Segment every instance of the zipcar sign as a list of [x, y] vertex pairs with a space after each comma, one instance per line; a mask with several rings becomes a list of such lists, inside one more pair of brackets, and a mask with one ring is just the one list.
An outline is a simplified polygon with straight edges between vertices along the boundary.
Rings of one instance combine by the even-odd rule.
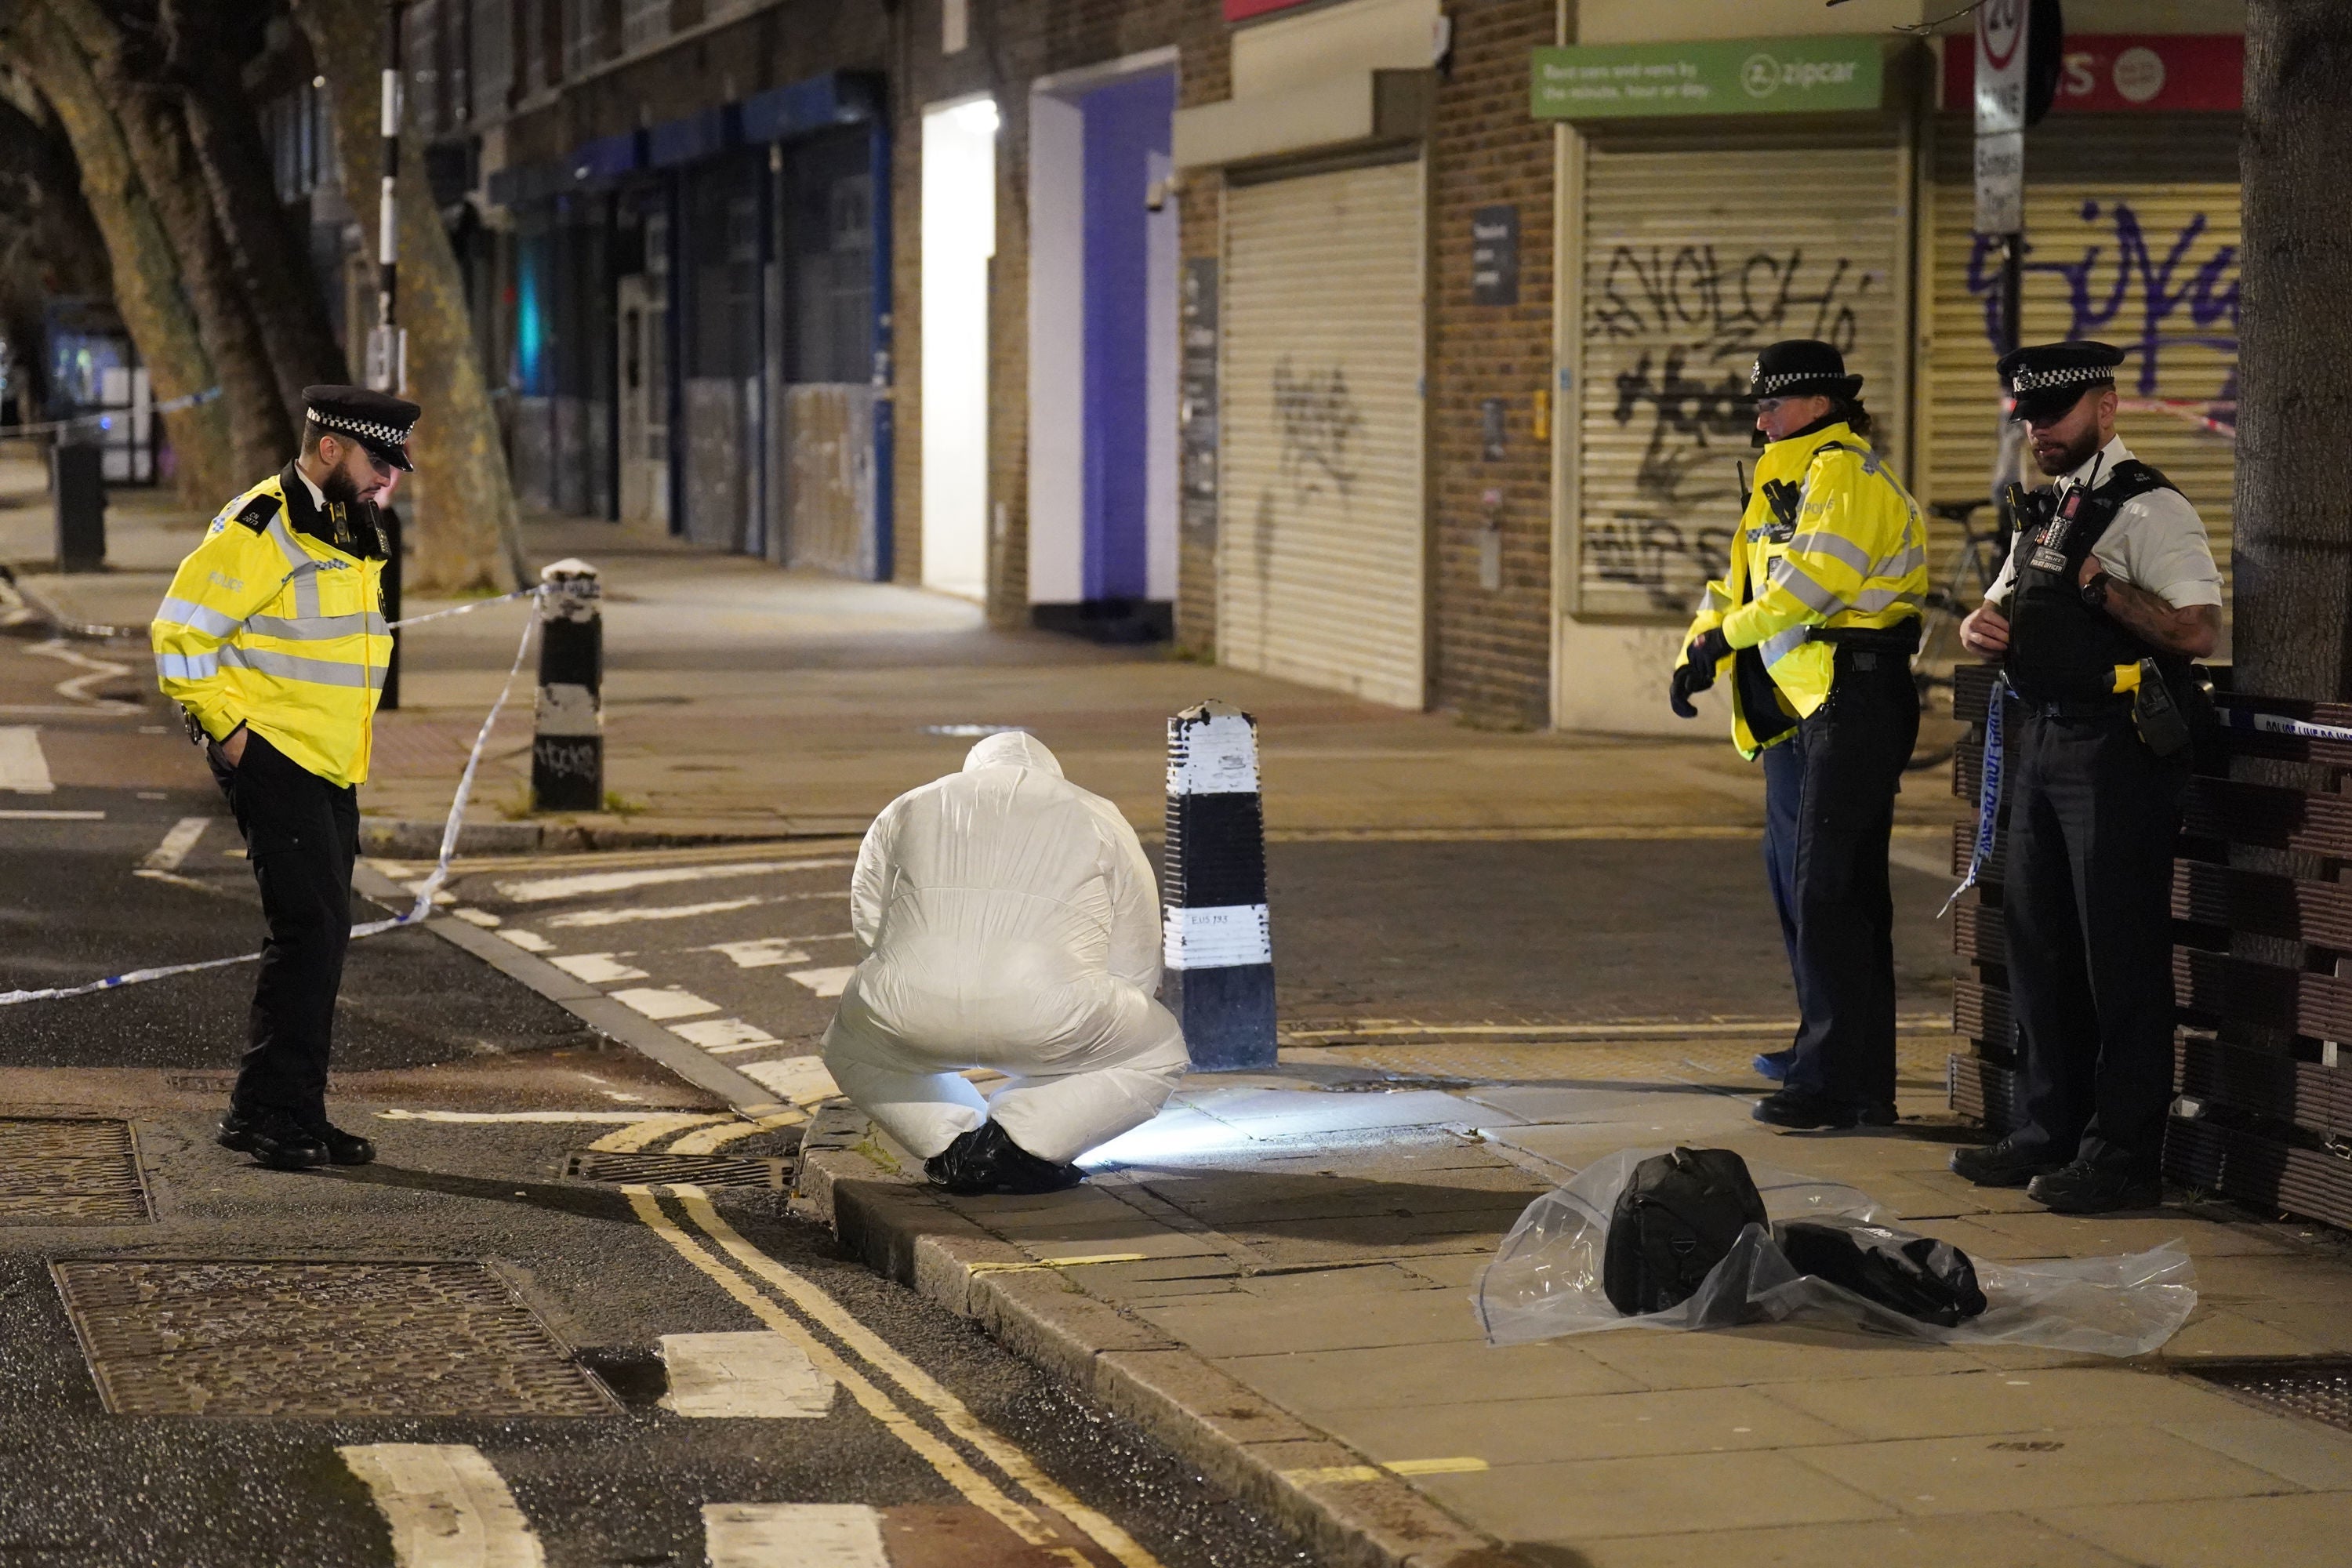
[[1531, 111], [1538, 119], [1588, 120], [1658, 116], [1815, 112], [1876, 109], [1883, 100], [1884, 47], [1874, 36], [1860, 35], [1538, 48], [1532, 54]]

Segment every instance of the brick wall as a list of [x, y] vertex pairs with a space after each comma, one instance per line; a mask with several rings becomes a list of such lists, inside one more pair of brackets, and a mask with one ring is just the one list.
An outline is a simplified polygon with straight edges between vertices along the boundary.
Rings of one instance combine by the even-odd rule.
[[[1216, 634], [1216, 531], [1185, 526], [1180, 531], [1179, 577], [1174, 631], [1177, 648], [1192, 657], [1213, 658]], [[1213, 1], [1189, 6], [1180, 29], [1179, 105], [1188, 107], [1231, 97], [1231, 34]], [[1215, 172], [1199, 172], [1183, 177], [1179, 195], [1180, 247], [1183, 258], [1222, 258], [1223, 177]]]
[[[1528, 55], [1555, 39], [1554, 0], [1486, 0], [1455, 6], [1453, 67], [1440, 85], [1428, 151], [1431, 237], [1428, 432], [1432, 584], [1432, 701], [1481, 723], [1540, 726], [1549, 721], [1551, 595], [1550, 443], [1537, 438], [1535, 394], [1553, 385], [1554, 137], [1551, 127], [1528, 116]], [[1516, 306], [1478, 305], [1471, 301], [1472, 214], [1480, 207], [1516, 205], [1519, 225], [1518, 293]], [[1501, 492], [1501, 587], [1493, 591], [1481, 585], [1480, 544], [1489, 489]], [[1485, 457], [1484, 404], [1502, 400], [1505, 440], [1500, 459]]]

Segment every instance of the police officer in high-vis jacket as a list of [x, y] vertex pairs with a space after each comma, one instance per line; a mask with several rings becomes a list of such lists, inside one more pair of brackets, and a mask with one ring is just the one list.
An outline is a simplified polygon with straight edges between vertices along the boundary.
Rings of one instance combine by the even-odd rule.
[[420, 411], [417, 405], [366, 389], [324, 384], [305, 389], [306, 422], [297, 460], [226, 504], [178, 571], [151, 627], [162, 691], [184, 707], [244, 835], [268, 925], [250, 1018], [249, 1041], [218, 1142], [280, 1170], [370, 1162], [370, 1141], [335, 1129], [324, 1110], [331, 1031], [351, 922], [351, 882], [357, 845], [356, 787], [370, 771], [372, 722], [393, 646], [383, 611], [381, 575], [388, 553], [375, 509], [411, 466], [404, 446]]
[[2160, 1150], [2173, 1088], [2172, 863], [2189, 766], [2190, 660], [2211, 653], [2220, 634], [2221, 582], [2204, 527], [2193, 505], [2116, 436], [2117, 349], [2102, 342], [2073, 342], [2017, 349], [1998, 366], [2041, 471], [2057, 483], [2031, 498], [2007, 564], [1960, 634], [1969, 650], [2000, 661], [2014, 698], [2005, 742], [2008, 852], [2002, 900], [2010, 988], [2021, 1047], [2019, 1126], [2000, 1143], [1955, 1154], [1953, 1170], [1982, 1186], [2026, 1186], [2030, 1197], [2060, 1213], [2094, 1213], [2160, 1202]]
[[1735, 746], [1765, 766], [1768, 825], [1765, 857], [1793, 970], [1801, 1023], [1791, 1050], [1759, 1060], [1785, 1076], [1784, 1087], [1756, 1105], [1756, 1119], [1789, 1128], [1839, 1128], [1895, 1120], [1895, 1006], [1888, 859], [1895, 797], [1916, 738], [1920, 710], [1910, 667], [1929, 580], [1920, 509], [1872, 449], [1859, 387], [1834, 345], [1801, 339], [1769, 345], [1757, 357], [1750, 379], [1763, 448], [1725, 579], [1709, 584], [1673, 676], [1671, 701], [1678, 715], [1696, 717], [1690, 695], [1729, 677]]

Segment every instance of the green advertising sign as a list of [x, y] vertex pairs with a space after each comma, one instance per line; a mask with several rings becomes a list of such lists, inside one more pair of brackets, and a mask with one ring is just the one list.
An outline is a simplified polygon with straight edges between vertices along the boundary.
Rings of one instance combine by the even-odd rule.
[[1880, 107], [1884, 79], [1883, 44], [1874, 35], [1830, 36], [1538, 48], [1532, 55], [1532, 113], [1538, 119], [1588, 120], [1682, 115], [1728, 115], [1868, 110]]

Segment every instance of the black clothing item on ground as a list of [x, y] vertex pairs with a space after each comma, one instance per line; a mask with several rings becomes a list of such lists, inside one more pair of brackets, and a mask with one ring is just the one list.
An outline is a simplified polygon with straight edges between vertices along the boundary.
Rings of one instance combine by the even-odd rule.
[[2060, 1168], [2065, 1161], [2040, 1143], [2021, 1143], [2015, 1134], [1990, 1145], [1958, 1150], [1951, 1156], [1948, 1168], [1973, 1184], [1983, 1187], [2011, 1188], [2026, 1186], [2034, 1177]]
[[[1810, 1100], [1862, 1109], [1892, 1105], [1895, 1098], [1895, 1007], [1888, 855], [1896, 792], [1916, 740], [1920, 709], [1907, 658], [1894, 651], [1842, 643], [1836, 648], [1832, 692], [1781, 748], [1794, 747], [1800, 772], [1791, 894], [1796, 914], [1794, 976], [1801, 1020], [1785, 1084]], [[1768, 822], [1775, 814], [1773, 794], [1786, 800], [1787, 773], [1786, 764], [1768, 773]]]
[[2126, 501], [2156, 490], [2176, 489], [2159, 471], [2134, 458], [2116, 465], [2095, 489], [2075, 487], [2045, 521], [2021, 534], [2017, 542], [2019, 571], [2007, 617], [2011, 623], [2011, 646], [2002, 664], [2013, 689], [2026, 702], [2071, 702], [2107, 699], [2115, 694], [2115, 670], [2153, 658], [2176, 695], [2188, 686], [2189, 661], [2141, 639], [2105, 612], [2084, 602], [2078, 579], [2082, 567]]
[[2162, 1201], [2161, 1178], [2114, 1164], [2078, 1160], [2059, 1170], [2038, 1176], [2027, 1186], [2027, 1195], [2051, 1211], [2063, 1214], [2097, 1214], [2159, 1206]]
[[1826, 1098], [1795, 1087], [1786, 1087], [1759, 1100], [1751, 1111], [1755, 1121], [1800, 1131], [1850, 1129], [1861, 1123], [1864, 1108], [1851, 1101]]
[[1988, 1304], [1969, 1256], [1949, 1243], [1843, 1215], [1824, 1215], [1774, 1225], [1772, 1237], [1790, 1264], [1800, 1272], [1826, 1281], [1918, 1321], [1950, 1328], [1984, 1311]]
[[998, 1123], [990, 1121], [958, 1136], [944, 1151], [924, 1162], [926, 1177], [958, 1196], [993, 1193], [1033, 1194], [1065, 1190], [1084, 1183], [1085, 1173], [1076, 1166], [1045, 1160], [1020, 1148]]
[[263, 950], [249, 1024], [248, 1045], [232, 1096], [232, 1110], [247, 1117], [272, 1110], [313, 1126], [322, 1124], [332, 1023], [351, 926], [351, 882], [359, 837], [355, 788], [333, 784], [296, 764], [249, 727], [239, 763], [229, 768], [216, 744], [206, 749], [216, 780], [227, 795], [259, 887], [269, 935]]
[[1666, 1310], [1685, 1301], [1729, 1251], [1748, 1226], [1766, 1223], [1766, 1208], [1742, 1158], [1733, 1150], [1679, 1148], [1639, 1161], [1616, 1197], [1603, 1244], [1602, 1283], [1609, 1300], [1621, 1313], [1633, 1315]]
[[2173, 1081], [2174, 1004], [2170, 896], [2174, 852], [2190, 763], [2185, 753], [2159, 760], [2139, 741], [2124, 703], [2086, 718], [2054, 718], [2025, 707], [2012, 717], [2007, 873], [2003, 894], [2009, 973], [2020, 1042], [2019, 1126], [2008, 1141], [2020, 1149], [2044, 1151], [2054, 1164], [2077, 1158], [2145, 1180], [2158, 1176]]
[[266, 1110], [247, 1115], [232, 1110], [220, 1121], [216, 1142], [225, 1148], [252, 1153], [259, 1164], [277, 1170], [308, 1170], [327, 1164], [331, 1157], [328, 1147], [286, 1112]]

